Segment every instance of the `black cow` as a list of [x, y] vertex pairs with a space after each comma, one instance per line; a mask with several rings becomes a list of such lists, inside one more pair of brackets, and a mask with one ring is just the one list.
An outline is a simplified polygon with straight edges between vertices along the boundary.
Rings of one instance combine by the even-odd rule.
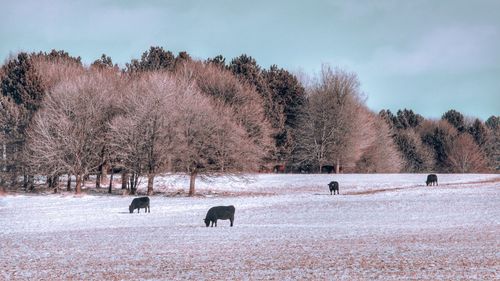
[[140, 197], [138, 198], [134, 198], [129, 207], [129, 212], [132, 213], [133, 213], [135, 209], [138, 209], [138, 213], [140, 212], [140, 208], [144, 208], [145, 210], [145, 212], [150, 212], [150, 201], [149, 197]]
[[211, 227], [215, 226], [216, 228], [217, 226], [217, 221], [218, 219], [225, 220], [229, 219], [230, 221], [230, 225], [232, 228], [234, 220], [235, 207], [231, 205], [229, 206], [218, 206], [210, 208], [207, 213], [206, 217], [204, 220], [206, 227], [209, 227], [211, 221], [212, 223]]
[[426, 184], [427, 186], [432, 185], [430, 186], [434, 185], [438, 185], [438, 180], [437, 175], [433, 174], [429, 174], [427, 177]]
[[331, 196], [332, 195], [332, 191], [334, 195], [336, 190], [337, 194], [339, 194], [339, 183], [337, 181], [333, 181], [328, 184], [330, 192], [331, 192]]

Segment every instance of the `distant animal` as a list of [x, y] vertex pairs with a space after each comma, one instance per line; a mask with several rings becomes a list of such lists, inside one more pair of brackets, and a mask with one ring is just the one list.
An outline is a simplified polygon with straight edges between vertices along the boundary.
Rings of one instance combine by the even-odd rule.
[[213, 227], [215, 223], [215, 227], [217, 227], [217, 221], [218, 219], [222, 220], [226, 220], [229, 219], [230, 221], [230, 225], [232, 228], [234, 220], [235, 207], [231, 205], [229, 206], [219, 206], [213, 207], [209, 209], [204, 220], [206, 227], [210, 227], [209, 226], [212, 222], [211, 227]]
[[150, 201], [149, 197], [140, 197], [138, 198], [134, 198], [129, 206], [129, 212], [132, 213], [133, 213], [135, 209], [138, 209], [138, 213], [139, 213], [141, 208], [145, 208], [145, 212], [150, 212]]
[[430, 186], [434, 185], [438, 185], [438, 180], [437, 175], [433, 174], [429, 174], [427, 177], [426, 184], [427, 186], [432, 185]]
[[333, 181], [328, 184], [330, 192], [331, 192], [331, 196], [333, 191], [333, 196], [335, 193], [336, 190], [337, 194], [339, 194], [339, 183], [337, 181]]

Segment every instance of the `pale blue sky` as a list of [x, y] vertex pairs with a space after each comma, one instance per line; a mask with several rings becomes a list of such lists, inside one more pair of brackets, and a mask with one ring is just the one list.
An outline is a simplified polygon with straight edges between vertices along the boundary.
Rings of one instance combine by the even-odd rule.
[[0, 0], [0, 58], [7, 58], [11, 52], [63, 49], [75, 56], [80, 56], [87, 65], [104, 53], [121, 65], [139, 56], [151, 46], [160, 46], [176, 52], [185, 50], [194, 57], [203, 59], [221, 54], [228, 60], [243, 53], [252, 55], [263, 68], [275, 64], [293, 71], [318, 72], [323, 62], [357, 72], [367, 99], [367, 104], [372, 110], [409, 108], [427, 117], [438, 118], [447, 110], [453, 108], [467, 115], [483, 118], [500, 114], [500, 1], [492, 0], [465, 1], [461, 0], [447, 0], [309, 1], [259, 1], [214, 0], [144, 1], [110, 0], [106, 1], [22, 0], [7, 1]]

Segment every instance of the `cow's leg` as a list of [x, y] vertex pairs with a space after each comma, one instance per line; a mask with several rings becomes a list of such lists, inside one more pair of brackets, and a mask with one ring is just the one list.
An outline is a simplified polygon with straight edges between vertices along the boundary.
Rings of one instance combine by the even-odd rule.
[[215, 227], [217, 227], [217, 220], [215, 220]]
[[234, 218], [231, 218], [230, 221], [230, 226], [233, 227], [233, 224]]
[[148, 208], [148, 213], [150, 213], [150, 206], [146, 207]]
[[214, 227], [214, 221], [212, 219], [211, 223], [211, 227]]

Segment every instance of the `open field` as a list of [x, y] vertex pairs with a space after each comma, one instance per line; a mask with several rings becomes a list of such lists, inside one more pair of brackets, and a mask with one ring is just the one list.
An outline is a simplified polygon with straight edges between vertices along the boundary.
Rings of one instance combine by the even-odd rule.
[[[439, 187], [425, 187], [425, 174], [362, 175], [259, 175], [251, 181], [230, 182], [225, 178], [218, 178], [208, 183], [198, 182], [198, 189], [202, 195], [192, 198], [181, 196], [165, 196], [188, 186], [184, 177], [162, 177], [154, 184], [161, 193], [151, 197], [151, 213], [129, 214], [130, 196], [85, 195], [76, 197], [69, 193], [44, 196], [11, 195], [0, 197], [0, 280], [490, 280], [500, 280], [500, 175], [439, 175]], [[232, 205], [236, 207], [235, 226], [231, 228], [228, 221], [219, 221], [217, 228], [206, 228], [202, 221], [208, 208], [217, 205]], [[334, 179], [340, 182], [340, 195], [330, 196], [327, 183]]]

